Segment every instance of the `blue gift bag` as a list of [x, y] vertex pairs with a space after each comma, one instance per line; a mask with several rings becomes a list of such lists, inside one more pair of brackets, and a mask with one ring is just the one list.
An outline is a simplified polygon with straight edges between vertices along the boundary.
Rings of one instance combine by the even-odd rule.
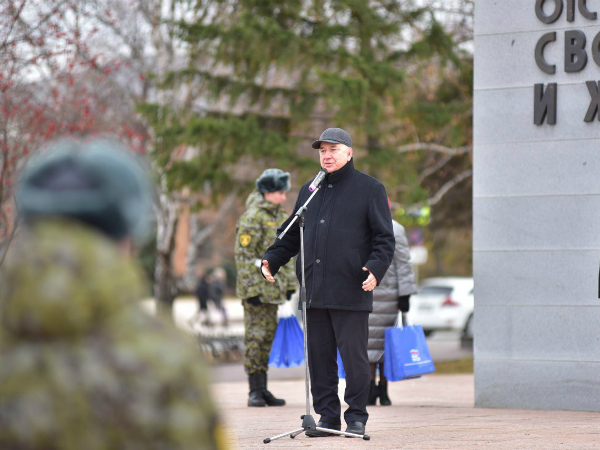
[[435, 368], [432, 360], [429, 351], [423, 330], [420, 325], [411, 325], [402, 327], [386, 329], [385, 333], [384, 350], [384, 376], [390, 381], [397, 381], [405, 379], [418, 377], [423, 374], [434, 372]]
[[339, 350], [337, 350], [337, 357], [338, 373], [338, 377], [340, 378], [344, 378], [347, 376], [346, 375], [341, 357]]
[[287, 368], [302, 365], [304, 362], [304, 335], [299, 323], [295, 316], [280, 317], [273, 343], [268, 364], [271, 366], [281, 368]]

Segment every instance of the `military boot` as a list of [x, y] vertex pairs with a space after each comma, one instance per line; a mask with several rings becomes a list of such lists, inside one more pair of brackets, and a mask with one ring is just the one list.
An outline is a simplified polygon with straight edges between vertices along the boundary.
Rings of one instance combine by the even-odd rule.
[[379, 395], [379, 392], [376, 386], [375, 381], [376, 380], [371, 380], [368, 398], [367, 405], [376, 405], [376, 402]]
[[262, 386], [261, 373], [255, 373], [248, 376], [250, 389], [248, 401], [248, 406], [253, 407], [262, 407], [266, 405], [265, 399], [262, 393]]
[[391, 401], [388, 395], [387, 388], [388, 384], [387, 379], [381, 379], [378, 386], [378, 390], [380, 399], [380, 405], [385, 406], [391, 405]]
[[285, 406], [285, 400], [276, 398], [274, 395], [267, 390], [267, 372], [260, 372], [262, 387], [262, 395], [265, 401], [268, 406]]

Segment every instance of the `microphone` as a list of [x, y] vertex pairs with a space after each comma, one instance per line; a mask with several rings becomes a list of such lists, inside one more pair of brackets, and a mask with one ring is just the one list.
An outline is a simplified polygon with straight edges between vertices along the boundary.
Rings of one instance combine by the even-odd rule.
[[309, 186], [309, 191], [312, 192], [320, 185], [324, 178], [328, 173], [326, 169], [321, 169], [314, 179], [312, 183]]

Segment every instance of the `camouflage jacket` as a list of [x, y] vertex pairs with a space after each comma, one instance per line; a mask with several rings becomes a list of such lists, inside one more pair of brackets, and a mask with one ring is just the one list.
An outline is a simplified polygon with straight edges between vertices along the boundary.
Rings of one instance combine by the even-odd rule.
[[57, 222], [23, 230], [14, 242], [0, 271], [0, 448], [55, 449], [223, 449], [225, 440], [210, 393], [206, 367], [192, 341], [172, 326], [142, 311], [138, 303], [143, 294], [141, 276], [132, 263], [121, 255], [113, 242], [82, 226], [67, 222]]
[[270, 283], [263, 278], [260, 272], [261, 259], [265, 251], [275, 240], [278, 227], [286, 220], [288, 216], [281, 206], [275, 205], [265, 200], [263, 196], [255, 189], [249, 196], [246, 202], [247, 209], [237, 222], [235, 249], [235, 257], [237, 272], [237, 295], [243, 299], [259, 296], [264, 303], [273, 304], [280, 304], [285, 301], [286, 291], [296, 290], [296, 278], [291, 265], [284, 266], [276, 278], [276, 283]]

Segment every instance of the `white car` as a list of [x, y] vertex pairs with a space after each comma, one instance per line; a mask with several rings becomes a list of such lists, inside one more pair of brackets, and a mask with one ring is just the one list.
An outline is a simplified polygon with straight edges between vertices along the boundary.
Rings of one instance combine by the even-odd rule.
[[474, 297], [473, 293], [474, 283], [473, 278], [461, 277], [441, 277], [425, 279], [421, 282], [417, 293], [410, 296], [410, 307], [408, 318], [412, 324], [421, 325], [426, 335], [439, 330], [452, 330], [461, 331], [464, 337], [472, 338], [472, 328], [474, 305]]

